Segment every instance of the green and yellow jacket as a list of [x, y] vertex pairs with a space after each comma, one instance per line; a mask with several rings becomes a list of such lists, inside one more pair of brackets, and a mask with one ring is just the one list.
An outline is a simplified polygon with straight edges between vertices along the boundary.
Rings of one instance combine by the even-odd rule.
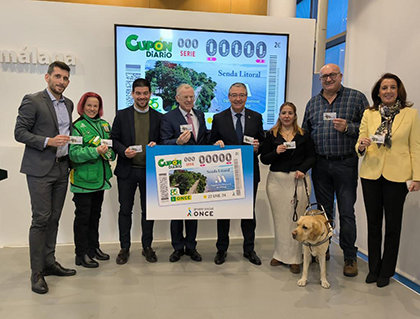
[[98, 154], [96, 148], [101, 144], [101, 139], [110, 139], [111, 133], [111, 128], [108, 122], [99, 118], [92, 119], [85, 115], [83, 115], [73, 123], [72, 132], [72, 136], [83, 136], [83, 144], [79, 145], [75, 144], [71, 144], [69, 150], [69, 155], [72, 167], [70, 174], [70, 182], [71, 184], [70, 191], [74, 193], [81, 193], [92, 192], [109, 189], [111, 188], [110, 180], [112, 176], [112, 172], [109, 162], [115, 160], [115, 154], [111, 147], [108, 152], [102, 155]]

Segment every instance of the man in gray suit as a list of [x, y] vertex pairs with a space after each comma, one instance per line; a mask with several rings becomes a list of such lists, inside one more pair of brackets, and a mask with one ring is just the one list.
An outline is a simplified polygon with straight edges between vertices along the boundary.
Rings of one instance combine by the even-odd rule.
[[58, 225], [67, 190], [69, 169], [68, 146], [70, 131], [72, 120], [73, 102], [62, 95], [69, 83], [70, 69], [68, 65], [58, 60], [49, 65], [45, 79], [48, 85], [46, 89], [37, 93], [25, 95], [19, 108], [15, 129], [15, 140], [25, 144], [25, 148], [20, 172], [26, 174], [31, 201], [32, 211], [32, 221], [29, 234], [30, 259], [32, 272], [31, 277], [31, 283], [32, 291], [41, 294], [48, 292], [48, 286], [43, 276], [53, 275], [60, 276], [71, 276], [76, 274], [76, 270], [63, 268], [55, 259], [55, 250]]

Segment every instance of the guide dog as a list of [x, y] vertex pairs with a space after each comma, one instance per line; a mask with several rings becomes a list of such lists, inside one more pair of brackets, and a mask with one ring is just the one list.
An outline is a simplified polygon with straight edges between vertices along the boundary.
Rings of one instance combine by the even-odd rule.
[[332, 229], [327, 218], [324, 210], [308, 210], [313, 204], [308, 207], [304, 216], [301, 216], [297, 222], [297, 227], [292, 233], [292, 237], [303, 244], [303, 255], [304, 253], [302, 278], [296, 283], [301, 287], [306, 286], [309, 266], [312, 260], [312, 256], [317, 257], [319, 262], [321, 285], [323, 288], [328, 289], [330, 285], [326, 277], [326, 254], [329, 244], [329, 240], [332, 235]]

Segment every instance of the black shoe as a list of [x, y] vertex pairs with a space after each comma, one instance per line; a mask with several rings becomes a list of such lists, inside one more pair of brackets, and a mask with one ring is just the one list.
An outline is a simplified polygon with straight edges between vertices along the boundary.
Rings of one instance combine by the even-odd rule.
[[182, 249], [180, 250], [174, 250], [172, 254], [170, 255], [169, 260], [171, 262], [176, 262], [180, 260], [181, 256], [185, 255], [184, 254], [184, 250]]
[[76, 270], [62, 267], [58, 262], [56, 262], [51, 266], [49, 266], [43, 269], [42, 274], [44, 276], [48, 276], [52, 275], [57, 276], [72, 276], [76, 274]]
[[249, 252], [244, 252], [243, 255], [246, 258], [252, 263], [256, 265], [261, 265], [261, 261], [260, 259], [255, 252], [256, 251], [251, 251]]
[[117, 256], [116, 261], [117, 264], [121, 265], [127, 263], [128, 259], [130, 255], [130, 252], [128, 248], [122, 248]]
[[369, 272], [369, 273], [366, 278], [365, 281], [366, 283], [370, 284], [376, 282], [377, 282], [378, 278], [378, 275], [377, 275], [373, 273]]
[[81, 265], [82, 266], [86, 268], [95, 268], [99, 267], [99, 263], [86, 254], [83, 254], [85, 255], [75, 257], [75, 264], [79, 266]]
[[33, 292], [40, 294], [44, 294], [48, 292], [48, 286], [41, 272], [33, 272], [31, 275], [31, 288]]
[[388, 277], [378, 277], [377, 280], [377, 287], [380, 287], [381, 288], [386, 286], [389, 285], [390, 278]]
[[190, 258], [194, 261], [198, 262], [202, 261], [202, 257], [198, 252], [196, 249], [186, 249], [185, 252], [186, 255], [191, 257]]
[[157, 258], [156, 254], [153, 250], [152, 247], [145, 247], [147, 248], [143, 248], [142, 253], [143, 256], [145, 256], [146, 260], [151, 263], [157, 262]]
[[214, 259], [214, 261], [216, 265], [220, 265], [224, 263], [226, 259], [227, 255], [226, 251], [219, 250], [216, 255]]
[[94, 258], [98, 260], [108, 260], [110, 259], [110, 255], [103, 252], [102, 252], [100, 248], [97, 248], [90, 252], [88, 254], [90, 258]]

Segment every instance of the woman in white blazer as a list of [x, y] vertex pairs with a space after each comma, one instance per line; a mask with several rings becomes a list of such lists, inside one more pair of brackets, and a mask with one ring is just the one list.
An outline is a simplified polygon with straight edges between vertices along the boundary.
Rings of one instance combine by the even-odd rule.
[[[390, 73], [386, 73], [377, 81], [372, 90], [373, 105], [365, 111], [362, 120], [356, 150], [360, 156], [364, 156], [360, 170], [360, 174], [367, 217], [368, 227], [368, 243], [369, 273], [366, 279], [366, 283], [376, 283], [379, 288], [389, 285], [389, 278], [394, 275], [397, 261], [401, 229], [404, 202], [408, 191], [418, 191], [420, 187], [420, 121], [417, 109], [410, 108], [413, 104], [407, 101], [407, 95], [403, 84], [399, 77]], [[385, 229], [384, 248], [382, 253], [382, 222], [385, 214]]]

